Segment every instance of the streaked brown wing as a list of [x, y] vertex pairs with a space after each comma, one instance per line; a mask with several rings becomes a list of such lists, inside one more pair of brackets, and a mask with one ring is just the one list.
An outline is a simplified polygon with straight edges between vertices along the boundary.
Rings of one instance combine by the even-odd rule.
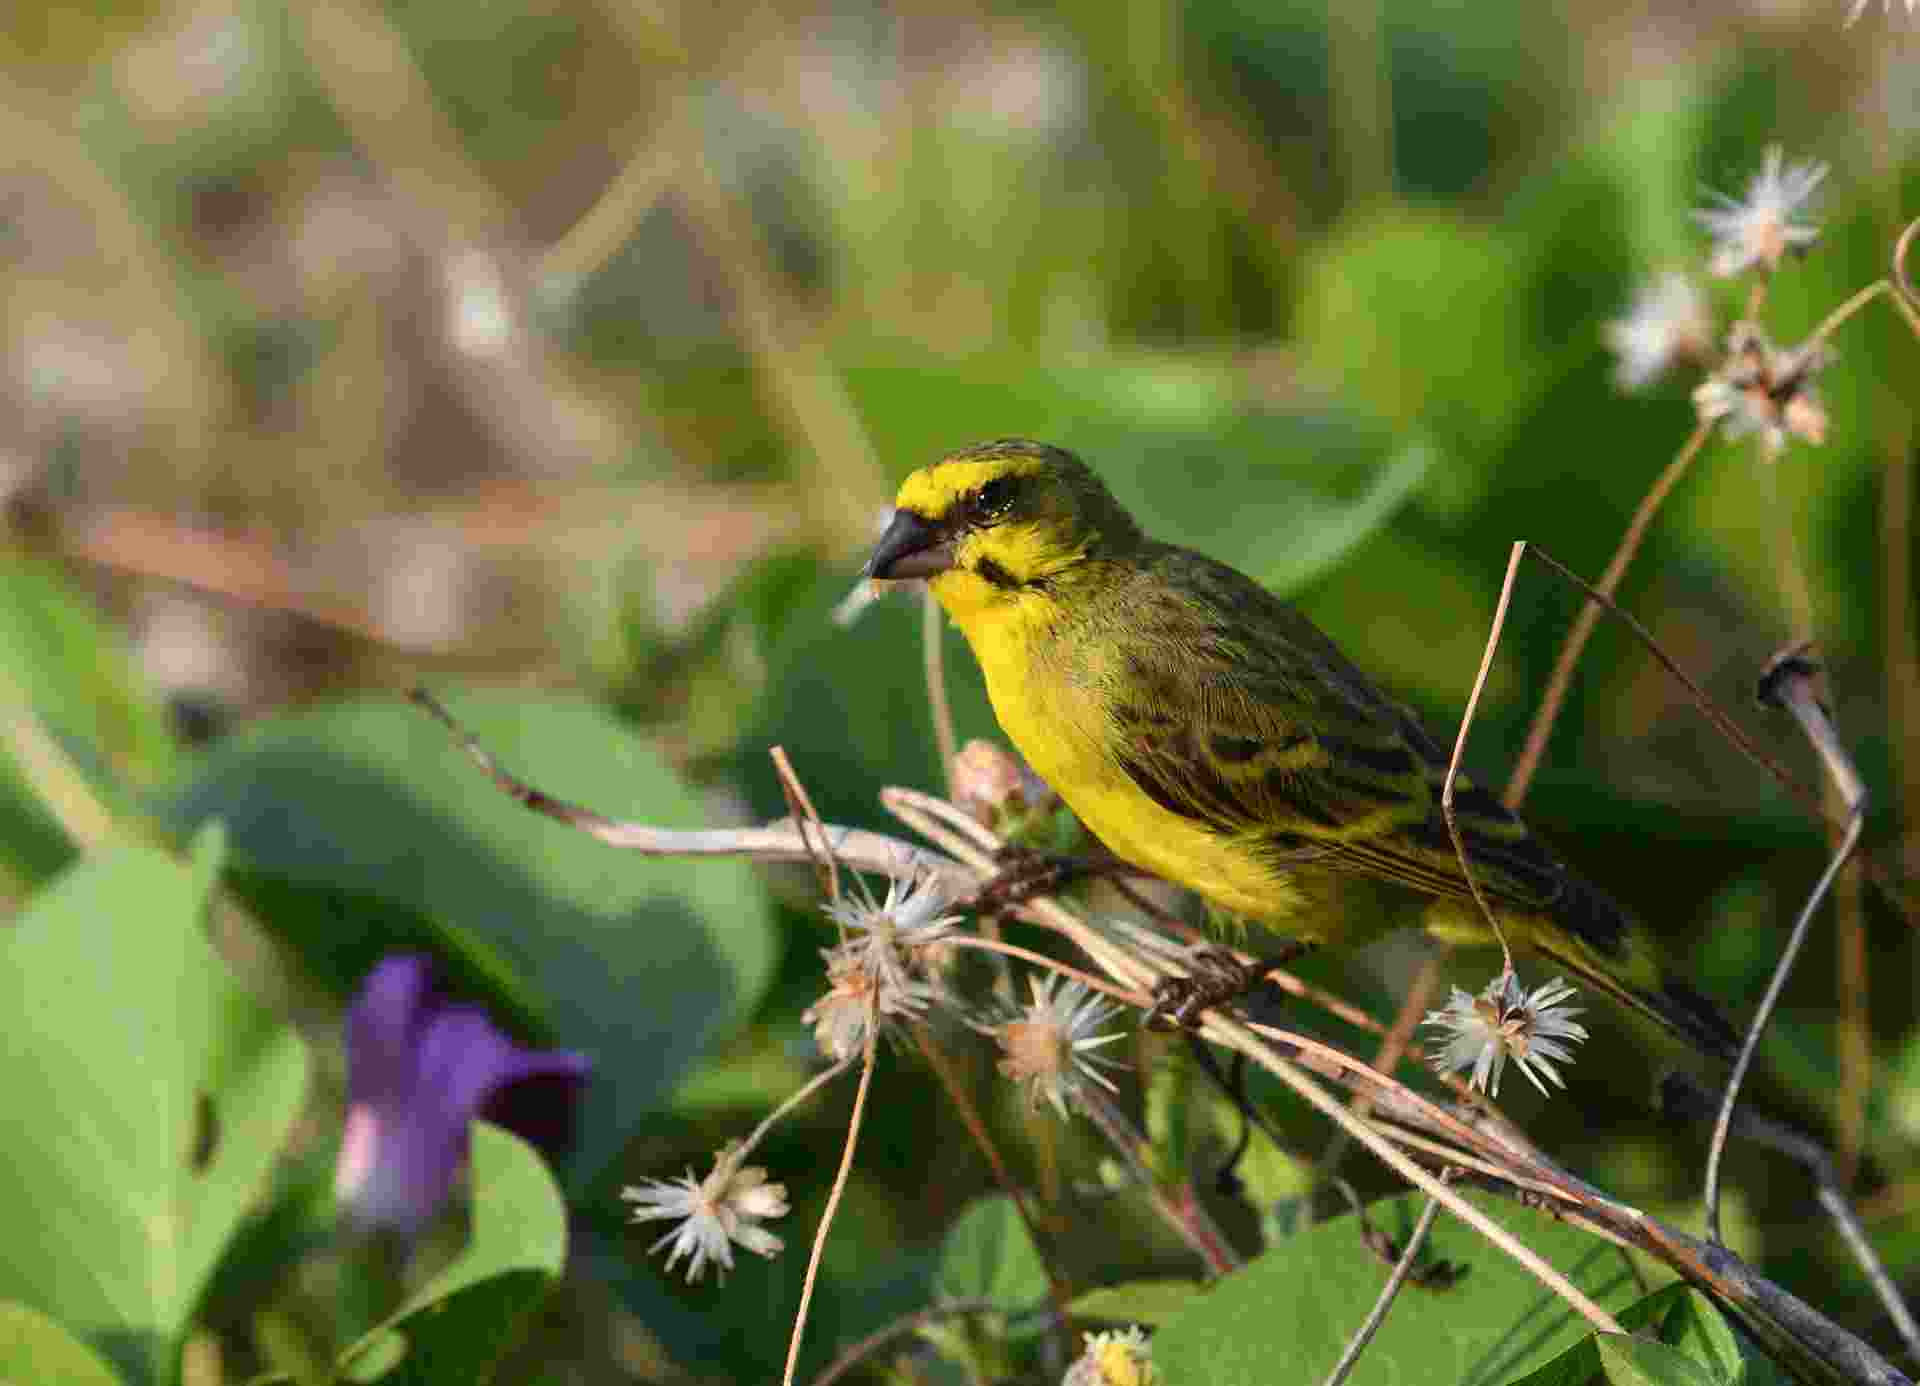
[[[1305, 617], [1236, 571], [1185, 550], [1164, 550], [1131, 597], [1123, 699], [1113, 705], [1115, 755], [1125, 772], [1155, 803], [1225, 834], [1256, 839], [1281, 862], [1301, 861], [1399, 882], [1425, 893], [1464, 897], [1469, 893], [1439, 806], [1447, 756], [1411, 714], [1387, 698]], [[1480, 886], [1498, 902], [1526, 909], [1548, 909], [1565, 890], [1566, 870], [1493, 795], [1469, 783], [1456, 790], [1456, 814]]]

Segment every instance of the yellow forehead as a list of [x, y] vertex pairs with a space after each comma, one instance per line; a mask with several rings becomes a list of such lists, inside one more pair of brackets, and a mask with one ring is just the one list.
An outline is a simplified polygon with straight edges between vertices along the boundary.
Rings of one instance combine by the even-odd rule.
[[985, 482], [999, 475], [1037, 470], [1033, 459], [1003, 456], [976, 460], [948, 460], [914, 471], [902, 484], [896, 497], [896, 506], [928, 518], [939, 517], [959, 497], [972, 492]]

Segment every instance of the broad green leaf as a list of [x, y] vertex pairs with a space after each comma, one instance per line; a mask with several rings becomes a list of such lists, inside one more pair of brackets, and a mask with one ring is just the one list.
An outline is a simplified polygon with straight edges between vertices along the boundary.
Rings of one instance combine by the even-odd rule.
[[1097, 1288], [1079, 1296], [1068, 1307], [1074, 1317], [1157, 1327], [1167, 1322], [1203, 1292], [1204, 1287], [1197, 1281], [1174, 1279], [1148, 1279]]
[[524, 1317], [565, 1266], [567, 1234], [565, 1204], [539, 1154], [513, 1134], [484, 1123], [475, 1123], [471, 1165], [471, 1222], [468, 1242], [456, 1259], [416, 1293], [386, 1322], [342, 1357], [348, 1379], [391, 1386], [433, 1386], [448, 1382], [477, 1383], [487, 1379], [495, 1362], [512, 1342]]
[[[320, 977], [335, 975], [349, 957], [357, 974], [387, 951], [438, 942], [470, 974], [460, 979], [504, 999], [540, 1041], [585, 1050], [596, 1063], [584, 1097], [574, 1174], [589, 1178], [623, 1144], [642, 1115], [658, 1106], [693, 1057], [735, 1025], [761, 991], [772, 966], [773, 948], [765, 893], [749, 867], [739, 862], [654, 859], [614, 847], [523, 808], [490, 781], [426, 712], [398, 701], [363, 701], [327, 707], [265, 723], [222, 747], [178, 807], [186, 822], [223, 818], [250, 870], [288, 883], [267, 919]], [[582, 700], [484, 695], [449, 697], [450, 708], [501, 763], [546, 792], [615, 817], [675, 828], [708, 826], [703, 808], [636, 735]], [[296, 908], [302, 895], [332, 903], [310, 912]]]
[[[1274, 1362], [1287, 1362], [1289, 1380], [1324, 1380], [1385, 1283], [1390, 1269], [1363, 1246], [1353, 1217], [1327, 1220], [1278, 1245], [1239, 1272], [1225, 1278], [1155, 1335], [1155, 1356], [1168, 1386], [1271, 1382]], [[1500, 1386], [1546, 1362], [1589, 1331], [1585, 1321], [1477, 1233], [1443, 1213], [1433, 1227], [1423, 1262], [1443, 1260], [1465, 1267], [1467, 1273], [1444, 1291], [1404, 1287], [1351, 1379], [1356, 1385], [1413, 1380], [1443, 1386]], [[1619, 1309], [1632, 1300], [1633, 1283], [1616, 1250], [1601, 1241], [1501, 1200], [1470, 1195], [1477, 1206], [1536, 1251], [1604, 1307]], [[1421, 1195], [1376, 1202], [1368, 1211], [1375, 1227], [1398, 1240], [1409, 1234], [1423, 1202]]]
[[8, 1176], [0, 1185], [0, 1219], [12, 1231], [0, 1241], [0, 1293], [42, 1310], [110, 1351], [140, 1379], [167, 1376], [191, 1311], [279, 1149], [305, 1087], [306, 1054], [297, 1037], [239, 990], [203, 935], [202, 916], [221, 848], [209, 835], [190, 866], [149, 847], [121, 847], [84, 860], [38, 896], [0, 941], [0, 1012], [10, 1016], [8, 1045], [0, 1048], [0, 1145], [7, 1153]]
[[[1706, 1296], [1687, 1285], [1675, 1284], [1649, 1295], [1647, 1303], [1667, 1299], [1656, 1328], [1660, 1341], [1692, 1359], [1718, 1381], [1739, 1382], [1744, 1370], [1743, 1353], [1733, 1328]], [[1623, 1326], [1635, 1327], [1623, 1317]]]
[[1540, 370], [1523, 296], [1526, 256], [1510, 234], [1441, 211], [1393, 207], [1352, 222], [1318, 246], [1306, 269], [1298, 317], [1300, 339], [1317, 367], [1352, 405], [1442, 441], [1457, 466], [1444, 477], [1448, 507], [1463, 508], [1486, 482], [1484, 456]]
[[[87, 792], [115, 801], [119, 784], [151, 785], [171, 770], [175, 750], [164, 713], [133, 670], [123, 639], [52, 567], [19, 557], [0, 558], [0, 707], [28, 717], [52, 740], [84, 781]], [[14, 738], [0, 741], [0, 858], [27, 882], [41, 882], [72, 861], [73, 847], [44, 799], [49, 791], [36, 768], [23, 763]]]
[[97, 611], [49, 566], [18, 558], [0, 559], [0, 668], [7, 672], [0, 688], [8, 696], [22, 696], [58, 735], [77, 739], [133, 783], [156, 783], [172, 769], [175, 750], [164, 710], [136, 674], [121, 634], [104, 623]]
[[27, 1305], [9, 1301], [0, 1303], [0, 1383], [43, 1386], [122, 1386], [122, 1378], [83, 1343], [73, 1337], [59, 1323]]
[[[1703, 1295], [1678, 1281], [1660, 1288], [1615, 1314], [1618, 1322], [1631, 1333], [1654, 1333], [1659, 1343], [1693, 1360], [1715, 1383], [1733, 1383], [1750, 1380], [1739, 1342], [1729, 1324]], [[1582, 1386], [1601, 1378], [1603, 1371], [1602, 1348], [1611, 1340], [1609, 1335], [1593, 1334], [1577, 1342], [1546, 1365], [1517, 1382], [1513, 1386]]]
[[1259, 570], [1264, 584], [1283, 594], [1299, 591], [1339, 564], [1356, 546], [1382, 528], [1425, 479], [1437, 453], [1431, 446], [1417, 442], [1406, 445], [1384, 465], [1360, 494], [1347, 501], [1313, 494], [1288, 519], [1298, 538]]
[[[941, 781], [921, 654], [922, 608], [910, 592], [891, 592], [861, 614], [849, 629], [834, 624], [832, 611], [854, 584], [852, 571], [816, 572], [788, 588], [779, 625], [767, 624], [767, 679], [754, 722], [740, 740], [736, 761], [738, 778], [749, 788], [756, 811], [764, 817], [787, 812], [766, 748], [783, 744], [823, 819], [880, 826], [885, 816], [876, 796], [885, 784], [934, 785]], [[979, 671], [961, 634], [942, 616], [940, 621], [951, 702], [960, 738], [998, 735]]]
[[1610, 1386], [1730, 1386], [1731, 1378], [1718, 1376], [1677, 1348], [1625, 1335], [1599, 1334], [1596, 1338], [1604, 1381]]
[[935, 1278], [937, 1295], [947, 1299], [986, 1298], [1009, 1313], [1029, 1308], [1044, 1298], [1048, 1285], [1045, 1269], [1026, 1226], [1010, 1198], [994, 1197], [978, 1200], [966, 1209], [944, 1239]]

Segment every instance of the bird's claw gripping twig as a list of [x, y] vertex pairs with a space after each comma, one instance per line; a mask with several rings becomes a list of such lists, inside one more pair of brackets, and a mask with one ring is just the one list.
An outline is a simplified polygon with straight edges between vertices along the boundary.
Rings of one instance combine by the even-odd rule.
[[981, 914], [1002, 913], [1032, 899], [1051, 894], [1077, 878], [1097, 873], [1102, 865], [1089, 859], [1054, 854], [1018, 845], [1001, 847], [994, 855], [1001, 870], [977, 891], [971, 904]]
[[1229, 1004], [1264, 984], [1272, 970], [1290, 964], [1311, 949], [1311, 944], [1289, 939], [1280, 955], [1245, 963], [1229, 950], [1211, 947], [1199, 949], [1193, 955], [1192, 971], [1188, 975], [1164, 977], [1153, 987], [1154, 1003], [1143, 1018], [1147, 1028], [1165, 1031], [1196, 1029], [1205, 1011]]

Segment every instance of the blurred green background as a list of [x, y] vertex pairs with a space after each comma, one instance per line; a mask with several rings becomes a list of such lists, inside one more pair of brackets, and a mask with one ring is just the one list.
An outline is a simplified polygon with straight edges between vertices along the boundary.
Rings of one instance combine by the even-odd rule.
[[[679, 821], [743, 822], [784, 812], [765, 751], [783, 743], [826, 817], [881, 827], [880, 785], [939, 787], [912, 600], [895, 594], [846, 627], [833, 621], [899, 477], [959, 443], [1023, 433], [1082, 451], [1155, 534], [1206, 548], [1293, 595], [1368, 670], [1450, 732], [1473, 679], [1511, 541], [1525, 537], [1591, 576], [1694, 423], [1683, 377], [1623, 397], [1601, 334], [1647, 277], [1703, 264], [1702, 189], [1741, 193], [1769, 144], [1828, 163], [1817, 250], [1776, 277], [1764, 317], [1784, 343], [1885, 270], [1894, 236], [1920, 209], [1920, 18], [1873, 9], [1849, 27], [1839, 0], [1629, 6], [1213, 0], [742, 6], [575, 0], [11, 5], [0, 19], [0, 255], [7, 335], [0, 398], [7, 691], [129, 805], [219, 783], [233, 739], [273, 734], [299, 708], [428, 683], [493, 688], [491, 736], [512, 735], [511, 689], [583, 696], [649, 750], [645, 778]], [[1893, 879], [1911, 869], [1920, 792], [1911, 475], [1920, 344], [1882, 303], [1842, 328], [1822, 384], [1831, 437], [1767, 463], [1751, 444], [1710, 444], [1659, 519], [1622, 595], [1671, 652], [1811, 780], [1818, 774], [1789, 723], [1750, 706], [1759, 663], [1798, 635], [1819, 639], [1839, 722], [1874, 791], [1870, 849]], [[1587, 656], [1528, 813], [1581, 867], [1646, 913], [1706, 991], [1749, 1004], [1824, 854], [1820, 830], [1708, 728], [1633, 641], [1604, 626]], [[1920, 1049], [1911, 930], [1878, 893], [1853, 884], [1818, 933], [1766, 1053], [1778, 1101], [1839, 1148], [1897, 1277], [1920, 1270]], [[765, 1159], [796, 1193], [787, 1258], [690, 1291], [646, 1261], [603, 1186], [575, 1214], [608, 1232], [537, 1327], [514, 1380], [758, 1376], [784, 1345], [764, 1305], [788, 1306], [845, 1104], [791, 1125]], [[752, 926], [774, 909], [773, 982], [685, 1040], [621, 1171], [673, 1175], [755, 1120], [804, 1073], [823, 932], [806, 874], [765, 873], [739, 887]], [[919, 1260], [987, 1173], [923, 1068], [893, 1062], [827, 1268], [819, 1350], [912, 1303]], [[1646, 1062], [1615, 1017], [1588, 1015], [1608, 1037], [1551, 1107], [1513, 1100], [1547, 1148], [1623, 1197], [1685, 1218], [1705, 1138], [1652, 1118]], [[1886, 1343], [1860, 1278], [1811, 1221], [1800, 1175], [1737, 1153], [1735, 1211], [1753, 1258], [1857, 1330]], [[1472, 747], [1482, 779], [1504, 778], [1577, 603], [1537, 568], [1523, 575]], [[72, 824], [16, 742], [5, 776], [4, 891], [18, 902], [73, 855]], [[306, 947], [290, 990], [335, 999], [380, 949], [342, 896], [338, 948]], [[1388, 1016], [1419, 960], [1411, 939], [1320, 972]], [[961, 736], [994, 732], [970, 659], [948, 638]], [[561, 737], [515, 743], [516, 769], [551, 789], [569, 779]], [[271, 916], [270, 846], [240, 830], [260, 910]], [[244, 1322], [214, 1335], [232, 1363], [258, 1360]], [[1712, 286], [1724, 325], [1747, 286]], [[402, 889], [383, 908], [440, 909]]]

